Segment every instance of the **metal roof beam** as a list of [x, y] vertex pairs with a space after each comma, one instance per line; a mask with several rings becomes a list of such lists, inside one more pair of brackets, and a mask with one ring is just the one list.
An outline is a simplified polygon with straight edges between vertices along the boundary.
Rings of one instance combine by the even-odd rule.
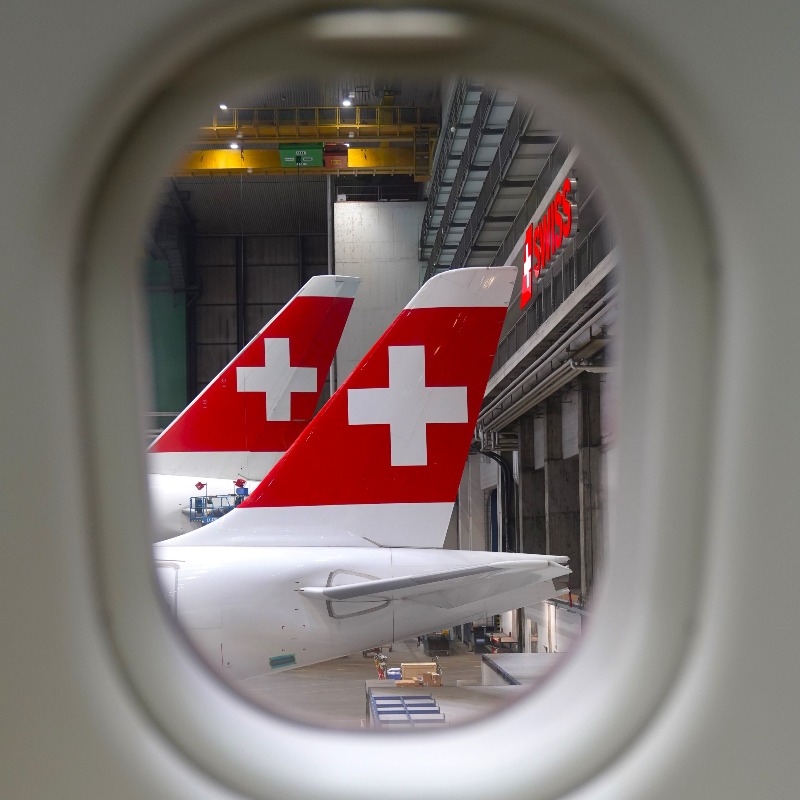
[[345, 142], [350, 138], [381, 140], [400, 138], [412, 141], [416, 131], [427, 130], [433, 135], [438, 135], [441, 109], [412, 106], [370, 106], [362, 105], [348, 107], [244, 108], [232, 108], [215, 111], [210, 125], [202, 126], [197, 131], [195, 143], [236, 141], [305, 142], [321, 141], [326, 142], [338, 141]]
[[[512, 111], [508, 124], [494, 158], [488, 175], [474, 206], [468, 223], [453, 259], [461, 264], [466, 263], [473, 250], [482, 252], [497, 251], [497, 246], [479, 246], [475, 244], [486, 220], [486, 216], [490, 210], [501, 187], [509, 185], [506, 181], [506, 174], [518, 149], [520, 137], [525, 134], [531, 124], [532, 112], [523, 110], [519, 104]], [[513, 184], [531, 187], [537, 179], [533, 178]], [[516, 216], [508, 224], [513, 225]]]
[[[424, 213], [421, 227], [419, 248], [421, 260], [430, 227], [434, 208], [439, 202], [441, 188], [449, 188], [453, 183], [443, 183], [443, 175], [453, 154], [452, 148], [455, 135], [464, 106], [469, 86], [468, 79], [461, 79], [456, 86], [453, 95], [448, 114], [448, 119], [444, 126], [443, 131], [439, 144], [439, 155], [434, 166], [430, 186], [427, 205]], [[442, 157], [443, 152], [447, 157]]]
[[448, 198], [447, 204], [428, 259], [425, 277], [425, 281], [433, 274], [438, 262], [442, 246], [447, 236], [449, 227], [454, 217], [457, 206], [461, 203], [470, 202], [462, 194], [469, 174], [476, 172], [487, 172], [487, 168], [473, 163], [479, 148], [485, 127], [491, 113], [497, 93], [496, 89], [486, 88], [481, 94], [466, 143], [461, 161], [457, 170], [453, 188]]

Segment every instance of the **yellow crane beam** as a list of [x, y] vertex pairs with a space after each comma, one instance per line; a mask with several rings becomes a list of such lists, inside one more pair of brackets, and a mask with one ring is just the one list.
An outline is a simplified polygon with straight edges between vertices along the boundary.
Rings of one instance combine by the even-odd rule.
[[428, 175], [417, 175], [414, 149], [410, 147], [380, 147], [362, 148], [351, 146], [343, 153], [325, 153], [322, 166], [302, 166], [287, 167], [282, 161], [279, 149], [248, 149], [245, 141], [238, 149], [201, 149], [188, 152], [174, 167], [172, 171], [175, 176], [192, 175], [231, 175], [243, 173], [292, 175], [301, 173], [324, 174], [409, 174], [420, 180], [426, 180]]

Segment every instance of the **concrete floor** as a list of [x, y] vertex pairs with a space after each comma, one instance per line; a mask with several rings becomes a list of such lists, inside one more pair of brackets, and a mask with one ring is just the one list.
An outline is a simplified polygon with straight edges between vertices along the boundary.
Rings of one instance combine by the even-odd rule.
[[[292, 670], [260, 676], [241, 682], [242, 691], [257, 703], [271, 711], [298, 721], [344, 729], [361, 728], [365, 717], [365, 681], [378, 678], [373, 657], [365, 658], [359, 652], [352, 655]], [[468, 651], [462, 642], [452, 642], [450, 655], [440, 657], [443, 687], [456, 687], [458, 681], [481, 684], [481, 656]], [[392, 652], [385, 651], [388, 667], [399, 666], [403, 663], [425, 661], [429, 660], [415, 638], [392, 644]]]

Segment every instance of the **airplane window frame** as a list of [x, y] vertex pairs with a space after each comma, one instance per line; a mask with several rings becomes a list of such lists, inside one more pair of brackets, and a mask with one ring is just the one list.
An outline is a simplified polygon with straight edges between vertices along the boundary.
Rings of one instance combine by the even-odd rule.
[[[150, 100], [130, 116], [117, 153], [98, 183], [95, 205], [89, 210], [82, 264], [82, 343], [89, 468], [95, 498], [93, 538], [98, 590], [110, 643], [122, 673], [148, 715], [189, 761], [224, 785], [254, 797], [272, 796], [281, 789], [293, 796], [345, 796], [333, 778], [349, 779], [348, 798], [372, 797], [377, 785], [385, 798], [408, 796], [423, 773], [430, 793], [442, 798], [465, 794], [441, 767], [443, 743], [470, 754], [491, 741], [516, 768], [503, 785], [507, 793], [545, 798], [573, 791], [618, 758], [654, 717], [680, 673], [701, 582], [706, 542], [704, 496], [711, 439], [708, 363], [713, 360], [715, 315], [712, 228], [701, 188], [685, 154], [630, 66], [612, 53], [626, 44], [623, 33], [608, 32], [602, 49], [590, 45], [593, 20], [571, 15], [568, 28], [550, 13], [503, 0], [487, 11], [477, 4], [441, 2], [441, 33], [416, 42], [409, 34], [421, 20], [411, 8], [396, 35], [387, 30], [358, 56], [346, 35], [320, 40], [321, 12], [261, 13], [260, 22], [223, 39], [208, 31], [186, 48], [183, 67], [154, 80]], [[424, 63], [426, 72], [447, 70], [515, 79], [563, 119], [565, 132], [579, 131], [579, 144], [602, 182], [624, 255], [617, 487], [611, 507], [612, 554], [603, 583], [596, 617], [581, 646], [544, 688], [489, 719], [421, 737], [381, 736], [313, 728], [267, 714], [217, 680], [173, 629], [158, 591], [149, 543], [143, 436], [140, 421], [147, 385], [140, 336], [143, 311], [135, 269], [140, 240], [159, 183], [182, 140], [226, 91], [275, 74], [369, 67], [414, 72]], [[474, 775], [470, 793], [494, 789], [489, 772]], [[687, 467], [678, 474], [669, 468], [678, 452]], [[447, 13], [459, 18], [447, 37]], [[315, 769], [298, 769], [314, 753]]]

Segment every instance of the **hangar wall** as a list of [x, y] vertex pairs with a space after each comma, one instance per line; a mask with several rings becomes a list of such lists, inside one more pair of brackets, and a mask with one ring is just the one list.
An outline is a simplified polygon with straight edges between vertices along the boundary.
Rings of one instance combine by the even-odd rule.
[[381, 202], [342, 201], [334, 203], [334, 245], [335, 273], [360, 277], [362, 281], [336, 355], [335, 371], [340, 385], [419, 288], [422, 265], [418, 258], [419, 233], [425, 208], [425, 202]]
[[288, 301], [311, 276], [327, 272], [327, 251], [325, 235], [252, 235], [248, 236], [217, 235], [195, 237], [193, 266], [199, 293], [190, 315], [194, 327], [195, 357], [194, 381], [190, 389], [196, 395], [233, 357]]

